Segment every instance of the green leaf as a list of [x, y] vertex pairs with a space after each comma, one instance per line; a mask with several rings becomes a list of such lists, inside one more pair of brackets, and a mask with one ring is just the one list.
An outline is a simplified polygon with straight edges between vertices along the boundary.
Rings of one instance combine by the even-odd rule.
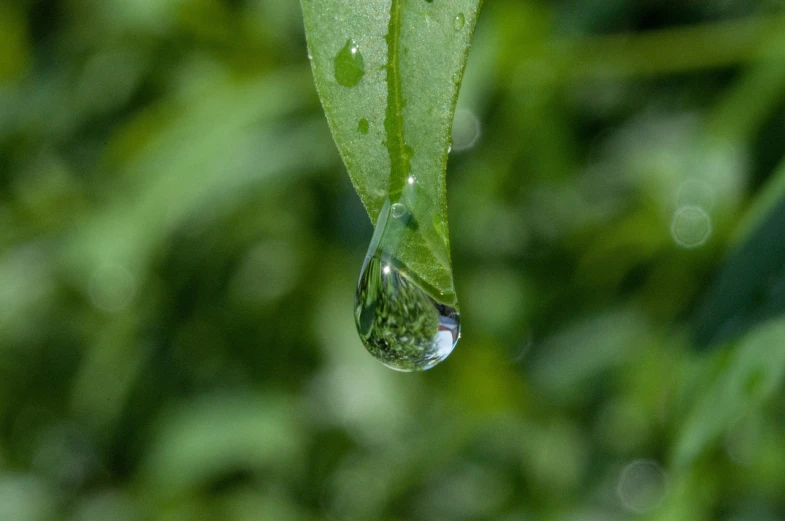
[[732, 340], [763, 321], [782, 314], [785, 309], [785, 244], [782, 240], [782, 231], [785, 227], [785, 197], [773, 204], [765, 193], [749, 212], [754, 217], [749, 222], [758, 222], [756, 227], [748, 226], [745, 240], [738, 245], [723, 264], [697, 312], [694, 327], [696, 345], [704, 347], [717, 346], [728, 340]]
[[674, 468], [683, 468], [687, 466], [741, 418], [745, 414], [756, 410], [770, 397], [781, 388], [785, 369], [785, 320], [780, 319], [763, 323], [744, 337], [728, 357], [720, 371], [689, 415], [677, 439], [673, 455]]
[[454, 299], [449, 256], [445, 177], [453, 114], [481, 0], [301, 0], [310, 55], [316, 84], [332, 133], [356, 189], [374, 225], [386, 200], [405, 199], [408, 181], [413, 176], [418, 187], [415, 206], [427, 207], [424, 215], [413, 213], [419, 224], [399, 239], [398, 258], [426, 285], [444, 295], [446, 300]]

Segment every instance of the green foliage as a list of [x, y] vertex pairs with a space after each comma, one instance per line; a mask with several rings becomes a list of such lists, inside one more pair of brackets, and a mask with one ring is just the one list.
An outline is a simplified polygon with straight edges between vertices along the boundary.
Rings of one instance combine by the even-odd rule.
[[[771, 521], [785, 518], [785, 427], [783, 421], [782, 221], [785, 87], [782, 44], [785, 22], [774, 1], [677, 2], [496, 0], [483, 4], [456, 107], [449, 160], [451, 248], [464, 325], [462, 344], [444, 364], [421, 375], [400, 375], [381, 366], [363, 348], [353, 323], [352, 294], [372, 231], [330, 134], [308, 62], [301, 6], [289, 0], [0, 1], [0, 521], [320, 521], [326, 519], [505, 521], [648, 519], [654, 521]], [[346, 131], [384, 141], [385, 90], [347, 122]], [[387, 72], [372, 68], [372, 56], [348, 21], [325, 66], [354, 38], [362, 52], [364, 74], [350, 91]], [[449, 0], [406, 0], [414, 9], [442, 9]], [[373, 37], [386, 49], [386, 25]], [[376, 160], [389, 161], [388, 148], [379, 145]]]
[[782, 387], [785, 375], [785, 322], [781, 319], [764, 324], [733, 347], [734, 351], [724, 363], [719, 373], [699, 401], [685, 423], [674, 450], [674, 466], [679, 469], [686, 467], [710, 444], [745, 417], [754, 414], [769, 397]]

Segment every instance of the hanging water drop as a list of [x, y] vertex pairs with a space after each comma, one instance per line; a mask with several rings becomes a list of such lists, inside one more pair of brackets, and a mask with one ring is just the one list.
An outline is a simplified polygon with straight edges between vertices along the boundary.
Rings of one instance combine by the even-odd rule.
[[453, 22], [453, 27], [455, 31], [459, 31], [464, 27], [465, 23], [465, 17], [463, 13], [459, 13], [454, 17]]
[[364, 59], [355, 40], [349, 39], [341, 50], [336, 55], [334, 59], [334, 74], [337, 82], [341, 85], [347, 87], [353, 87], [357, 85], [365, 74], [364, 63]]
[[443, 250], [437, 254], [442, 257], [447, 253], [446, 243], [439, 239], [435, 229], [428, 228], [433, 220], [427, 208], [434, 206], [419, 204], [406, 195], [422, 193], [416, 185], [409, 184], [400, 198], [408, 203], [386, 201], [377, 221], [377, 226], [362, 269], [355, 298], [355, 321], [361, 340], [368, 351], [387, 367], [401, 371], [417, 371], [429, 369], [445, 359], [453, 350], [460, 336], [460, 318], [454, 291], [435, 290], [408, 267], [399, 257], [402, 246], [414, 232], [432, 238], [426, 241]]

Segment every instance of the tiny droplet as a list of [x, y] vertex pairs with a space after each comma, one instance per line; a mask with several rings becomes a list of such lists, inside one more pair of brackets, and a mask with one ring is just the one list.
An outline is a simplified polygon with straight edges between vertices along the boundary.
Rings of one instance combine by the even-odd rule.
[[404, 204], [398, 203], [396, 203], [392, 205], [391, 209], [391, 213], [392, 217], [396, 218], [400, 218], [402, 216], [406, 213], [406, 208]]
[[369, 130], [369, 124], [367, 119], [363, 118], [358, 121], [358, 131], [362, 134], [367, 134]]
[[453, 28], [457, 31], [459, 31], [464, 27], [465, 23], [465, 17], [463, 13], [459, 13], [454, 17], [453, 22]]
[[355, 40], [349, 39], [341, 50], [336, 55], [334, 59], [334, 72], [336, 80], [340, 85], [347, 87], [353, 87], [357, 85], [363, 77], [365, 73], [364, 64], [364, 59]]
[[451, 135], [454, 151], [459, 152], [470, 149], [476, 145], [481, 135], [481, 123], [475, 114], [471, 110], [464, 108], [459, 108], [455, 111]]

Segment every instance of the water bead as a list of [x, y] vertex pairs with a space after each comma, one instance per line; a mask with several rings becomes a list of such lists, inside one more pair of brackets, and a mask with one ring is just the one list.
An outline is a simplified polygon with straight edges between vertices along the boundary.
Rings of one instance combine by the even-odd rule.
[[406, 206], [400, 203], [396, 203], [391, 206], [391, 214], [393, 218], [399, 218], [403, 216], [406, 212]]
[[364, 135], [368, 133], [369, 129], [369, 123], [367, 119], [363, 118], [358, 121], [358, 131], [362, 134]]
[[344, 46], [336, 55], [334, 59], [334, 73], [336, 81], [341, 85], [345, 87], [353, 87], [357, 85], [363, 77], [365, 73], [363, 57], [357, 44], [353, 39], [349, 39]]
[[463, 13], [459, 13], [454, 17], [453, 22], [453, 27], [455, 31], [459, 31], [464, 27], [465, 23], [465, 17]]
[[437, 302], [400, 268], [387, 264], [380, 254], [366, 259], [357, 289], [355, 315], [358, 332], [366, 348], [375, 358], [388, 367], [400, 371], [415, 371], [429, 369], [445, 359], [452, 351], [460, 335], [460, 316], [456, 309]]
[[[429, 369], [445, 359], [453, 350], [460, 336], [460, 316], [454, 294], [445, 296], [443, 291], [426, 290], [428, 286], [399, 259], [400, 249], [408, 233], [435, 233], [429, 227], [433, 219], [430, 211], [422, 211], [421, 206], [387, 200], [377, 220], [377, 226], [362, 268], [355, 297], [355, 321], [360, 338], [368, 351], [385, 366], [400, 371], [419, 371]], [[409, 194], [417, 191], [416, 185], [407, 185]]]

